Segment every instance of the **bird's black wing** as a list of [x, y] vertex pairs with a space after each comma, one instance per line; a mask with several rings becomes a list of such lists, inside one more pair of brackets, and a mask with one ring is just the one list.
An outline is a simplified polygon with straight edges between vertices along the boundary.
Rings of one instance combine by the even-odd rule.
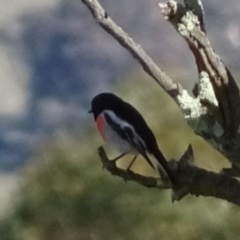
[[151, 161], [147, 155], [146, 150], [146, 148], [143, 143], [139, 136], [135, 133], [134, 132], [132, 128], [128, 127], [124, 127], [124, 131], [128, 137], [128, 139], [137, 150], [145, 159], [154, 170], [154, 166]]
[[114, 121], [110, 115], [106, 112], [103, 112], [104, 116], [106, 120], [106, 121], [119, 136], [126, 141], [128, 141], [128, 137], [126, 133], [124, 131], [122, 127], [118, 122]]
[[138, 134], [143, 141], [146, 146], [147, 151], [150, 152], [154, 151], [158, 146], [157, 142], [154, 135], [149, 127], [143, 117], [138, 110], [128, 103], [122, 100], [118, 102], [117, 106], [114, 106], [114, 110], [119, 117], [129, 123], [130, 125], [134, 127], [134, 129]]
[[[104, 112], [104, 116], [107, 122], [118, 135], [123, 139], [133, 146], [146, 160], [153, 169], [154, 167], [154, 166], [149, 158], [146, 153], [146, 147], [144, 142], [141, 138], [135, 131], [133, 127], [127, 126], [127, 123], [122, 125], [112, 119], [112, 117], [106, 112]], [[121, 121], [125, 121], [123, 120], [121, 119]]]

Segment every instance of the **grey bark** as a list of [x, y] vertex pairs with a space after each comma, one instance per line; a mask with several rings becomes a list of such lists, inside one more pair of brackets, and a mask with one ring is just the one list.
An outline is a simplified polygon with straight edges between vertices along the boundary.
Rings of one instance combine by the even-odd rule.
[[224, 63], [211, 46], [210, 41], [208, 40], [204, 24], [204, 12], [201, 0], [184, 0], [185, 5], [182, 5], [173, 0], [170, 0], [165, 3], [159, 3], [160, 10], [166, 20], [171, 23], [178, 33], [184, 38], [195, 58], [198, 74], [198, 83], [194, 90], [194, 98], [178, 83], [173, 81], [167, 74], [163, 72], [145, 52], [139, 44], [135, 43], [133, 39], [121, 28], [113, 21], [105, 10], [97, 0], [81, 0], [88, 8], [97, 22], [105, 31], [116, 39], [140, 64], [147, 73], [173, 98], [184, 113], [184, 117], [196, 134], [197, 134], [207, 141], [216, 149], [222, 153], [232, 164], [233, 168], [228, 171], [224, 170], [225, 174], [221, 173], [215, 173], [204, 170], [197, 167], [193, 164], [192, 149], [190, 147], [179, 161], [171, 161], [169, 165], [179, 181], [177, 186], [169, 186], [169, 182], [160, 171], [160, 174], [164, 180], [159, 186], [159, 179], [147, 178], [129, 171], [125, 171], [116, 167], [107, 158], [102, 149], [100, 149], [100, 154], [103, 164], [112, 174], [120, 176], [127, 180], [134, 180], [146, 186], [162, 188], [167, 188], [172, 187], [173, 191], [173, 200], [179, 200], [188, 193], [196, 195], [209, 196], [224, 199], [235, 204], [240, 205], [240, 182], [232, 177], [240, 173], [240, 136], [239, 132], [240, 116], [240, 98], [239, 91], [234, 78]]

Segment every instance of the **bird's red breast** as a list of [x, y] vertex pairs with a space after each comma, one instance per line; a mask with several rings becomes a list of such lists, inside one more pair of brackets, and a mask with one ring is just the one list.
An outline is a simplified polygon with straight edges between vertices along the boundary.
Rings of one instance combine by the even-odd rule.
[[105, 120], [103, 115], [101, 113], [96, 119], [96, 126], [102, 138], [105, 140], [104, 128], [104, 124]]

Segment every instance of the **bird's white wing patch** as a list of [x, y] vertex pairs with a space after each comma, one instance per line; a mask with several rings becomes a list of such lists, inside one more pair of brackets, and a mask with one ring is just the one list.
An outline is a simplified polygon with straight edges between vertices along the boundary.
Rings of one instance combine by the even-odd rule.
[[105, 110], [104, 112], [104, 116], [110, 128], [111, 127], [122, 139], [122, 140], [126, 141], [134, 147], [139, 152], [141, 152], [145, 150], [146, 148], [146, 146], [144, 142], [140, 136], [137, 133], [134, 128], [134, 127], [124, 120], [118, 117], [113, 111], [109, 110]]

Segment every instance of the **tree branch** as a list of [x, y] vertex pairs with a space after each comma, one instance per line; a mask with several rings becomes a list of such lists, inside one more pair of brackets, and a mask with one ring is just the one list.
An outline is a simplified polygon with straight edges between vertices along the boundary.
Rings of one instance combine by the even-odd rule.
[[[240, 101], [239, 90], [233, 77], [228, 69], [220, 58], [212, 48], [206, 35], [203, 16], [203, 11], [201, 0], [185, 0], [186, 7], [173, 0], [163, 3], [159, 5], [164, 16], [175, 28], [177, 31], [186, 41], [195, 58], [198, 71], [198, 85], [195, 97], [191, 97], [189, 93], [178, 83], [174, 83], [172, 79], [158, 67], [139, 45], [112, 20], [97, 0], [81, 0], [89, 9], [99, 25], [119, 42], [141, 65], [146, 72], [175, 100], [183, 112], [185, 118], [197, 134], [201, 136], [225, 156], [240, 170], [240, 132], [238, 132], [240, 120]], [[235, 179], [229, 177], [223, 174], [218, 174], [198, 168], [188, 162], [188, 164], [182, 164], [186, 161], [175, 162], [174, 160], [171, 165], [176, 166], [171, 168], [176, 175], [180, 186], [174, 187], [173, 200], [179, 200], [188, 193], [196, 195], [211, 196], [227, 200], [240, 206], [240, 183]], [[149, 187], [168, 188], [167, 182], [159, 183], [159, 179], [145, 177], [130, 171], [127, 172], [118, 168], [108, 161], [107, 157], [100, 151], [101, 158], [105, 167], [113, 174], [121, 177], [127, 180], [132, 180]], [[190, 156], [191, 149], [185, 153]]]
[[132, 55], [141, 65], [146, 72], [162, 87], [172, 96], [179, 94], [179, 89], [177, 86], [167, 74], [163, 72], [145, 52], [139, 44], [135, 43], [131, 37], [118, 26], [115, 23], [109, 16], [97, 0], [81, 0], [89, 9], [94, 17], [101, 27], [111, 35], [125, 48], [129, 51]]
[[[219, 198], [240, 206], [240, 184], [237, 180], [230, 177], [224, 174], [219, 174], [196, 167], [194, 164], [193, 154], [191, 146], [190, 146], [178, 162], [173, 160], [169, 162], [169, 166], [177, 180], [177, 185], [173, 186], [172, 195], [172, 201], [179, 201], [188, 194], [191, 194], [197, 196], [214, 197]], [[163, 180], [158, 178], [143, 176], [132, 171], [128, 171], [121, 169], [117, 167], [115, 161], [109, 160], [103, 148], [99, 146], [98, 151], [103, 167], [113, 175], [123, 178], [125, 180], [134, 181], [146, 187], [156, 188], [161, 189], [170, 189], [169, 181]]]
[[97, 0], [81, 0], [88, 8], [97, 22], [102, 28], [119, 42], [123, 47], [127, 49], [132, 56], [138, 61], [146, 72], [168, 93], [176, 102], [179, 106], [183, 112], [186, 119], [190, 120], [189, 122], [194, 129], [199, 131], [207, 125], [209, 130], [212, 126], [212, 121], [208, 121], [209, 116], [206, 117], [206, 107], [203, 106], [199, 98], [194, 98], [184, 89], [180, 83], [174, 83], [172, 79], [156, 65], [152, 59], [147, 55], [139, 44], [135, 43], [131, 37], [111, 19], [104, 8], [100, 4]]
[[[161, 11], [164, 16], [174, 27], [177, 31], [186, 41], [195, 58], [199, 73], [207, 74], [210, 81], [213, 87], [216, 99], [212, 100], [201, 98], [201, 102], [207, 107], [210, 113], [214, 115], [216, 121], [221, 124], [224, 130], [224, 137], [232, 138], [236, 136], [240, 121], [240, 99], [239, 90], [233, 77], [228, 69], [220, 58], [215, 52], [211, 46], [206, 34], [201, 29], [205, 29], [203, 19], [203, 8], [200, 0], [185, 0], [186, 7], [173, 0], [169, 0], [168, 2], [159, 4]], [[201, 80], [201, 74], [199, 74], [199, 84]]]
[[105, 151], [102, 146], [98, 148], [98, 153], [101, 159], [102, 165], [103, 163], [103, 168], [109, 171], [112, 175], [117, 176], [122, 178], [126, 181], [134, 181], [143, 185], [147, 187], [150, 187], [162, 189], [166, 189], [170, 188], [170, 185], [168, 181], [168, 184], [167, 184], [159, 179], [152, 177], [146, 177], [136, 173], [130, 170], [125, 170], [121, 169], [116, 166], [116, 162], [114, 161], [109, 160], [107, 156]]
[[[198, 83], [198, 88], [195, 92], [196, 97], [200, 99], [201, 104], [206, 107], [206, 113], [201, 115], [198, 122], [193, 118], [187, 118], [188, 122], [195, 132], [209, 142], [212, 146], [223, 154], [236, 167], [240, 170], [240, 162], [239, 158], [240, 150], [240, 137], [239, 133], [240, 115], [240, 99], [239, 90], [233, 76], [220, 58], [211, 46], [206, 34], [202, 31], [201, 20], [203, 25], [203, 8], [198, 6], [200, 2], [201, 6], [201, 0], [185, 0], [186, 7], [173, 0], [170, 0], [165, 3], [160, 3], [159, 6], [163, 15], [174, 27], [177, 31], [186, 41], [195, 58], [199, 74]], [[197, 5], [197, 11], [194, 11], [194, 5]], [[193, 4], [192, 5], [189, 12], [189, 4]], [[200, 126], [194, 122], [201, 123]], [[193, 14], [198, 11], [197, 15]], [[202, 17], [202, 21], [198, 16]]]

